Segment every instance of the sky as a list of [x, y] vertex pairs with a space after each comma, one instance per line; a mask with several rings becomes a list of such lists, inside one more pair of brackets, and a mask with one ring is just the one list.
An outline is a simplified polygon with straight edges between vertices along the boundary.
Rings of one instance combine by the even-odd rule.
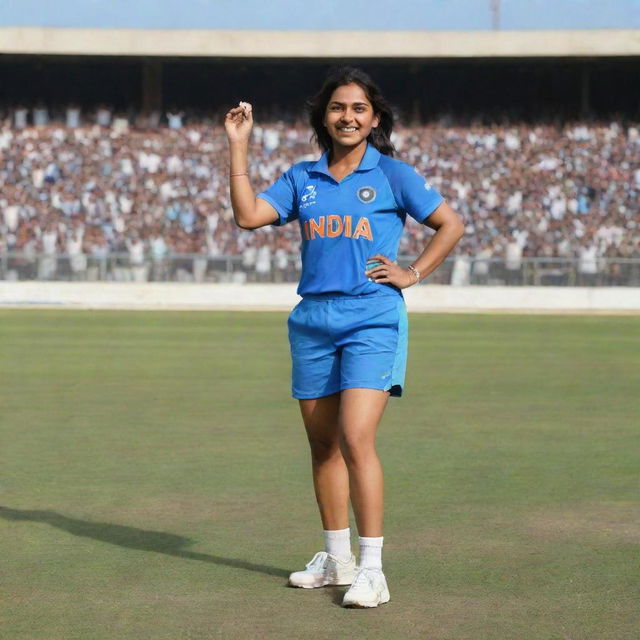
[[[493, 27], [489, 0], [322, 0], [315, 2], [284, 0], [0, 0], [0, 26], [65, 27], [88, 28], [209, 29], [310, 30], [489, 30]], [[569, 29], [640, 29], [640, 0], [501, 0], [501, 30], [541, 29], [560, 30]]]

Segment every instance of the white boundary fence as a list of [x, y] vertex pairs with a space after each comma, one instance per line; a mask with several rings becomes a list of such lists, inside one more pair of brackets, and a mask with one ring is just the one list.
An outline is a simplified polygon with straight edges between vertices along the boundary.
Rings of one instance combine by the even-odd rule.
[[[269, 310], [289, 310], [297, 303], [296, 284], [227, 284], [104, 282], [12, 282], [0, 281], [0, 307], [11, 308], [135, 309]], [[640, 287], [548, 287], [464, 286], [460, 287], [430, 284], [410, 288], [404, 291], [409, 312], [497, 312], [501, 311], [528, 312], [640, 313]]]
[[[299, 281], [301, 267], [299, 254], [288, 255], [283, 263], [275, 264], [272, 255], [267, 262], [245, 264], [242, 255], [172, 254], [156, 259], [146, 254], [141, 261], [132, 262], [130, 254], [121, 252], [111, 252], [99, 257], [85, 254], [37, 254], [21, 252], [0, 253], [0, 280], [13, 281], [127, 282], [236, 283], [290, 283]], [[523, 257], [508, 265], [504, 258], [483, 258], [458, 255], [448, 257], [438, 269], [429, 276], [429, 284], [512, 286], [615, 286], [640, 287], [640, 258], [627, 258], [595, 257], [583, 260], [576, 258]], [[413, 256], [399, 255], [398, 264], [405, 267], [413, 261]]]

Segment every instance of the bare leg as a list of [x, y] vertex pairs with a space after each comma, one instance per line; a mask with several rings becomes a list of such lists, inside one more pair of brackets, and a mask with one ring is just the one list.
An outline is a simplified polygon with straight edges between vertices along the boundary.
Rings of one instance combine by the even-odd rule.
[[349, 527], [348, 505], [349, 501], [349, 479], [346, 465], [341, 452], [338, 415], [340, 406], [340, 393], [320, 398], [299, 401], [302, 414], [311, 450], [313, 480], [316, 498], [319, 508], [324, 530], [339, 530]]
[[344, 459], [347, 465], [352, 504], [360, 537], [382, 537], [383, 517], [383, 471], [375, 447], [375, 439], [377, 428], [388, 400], [388, 392], [371, 389], [348, 389], [341, 392], [339, 408], [340, 445]]

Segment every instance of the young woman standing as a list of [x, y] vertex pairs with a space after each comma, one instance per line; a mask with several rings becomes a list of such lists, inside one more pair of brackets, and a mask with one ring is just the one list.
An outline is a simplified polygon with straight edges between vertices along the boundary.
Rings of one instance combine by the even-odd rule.
[[[401, 396], [404, 380], [407, 344], [407, 317], [401, 290], [419, 282], [437, 269], [465, 231], [460, 219], [437, 192], [411, 166], [391, 158], [394, 150], [390, 139], [393, 123], [392, 111], [369, 76], [359, 69], [347, 67], [333, 71], [318, 94], [308, 103], [311, 125], [324, 155], [316, 162], [300, 162], [289, 169], [267, 190], [255, 197], [248, 173], [248, 143], [253, 121], [251, 104], [243, 103], [227, 112], [225, 125], [230, 147], [230, 181], [231, 199], [236, 223], [247, 230], [299, 220], [302, 239], [302, 273], [298, 291], [303, 300], [292, 311], [288, 321], [292, 360], [292, 394], [298, 399], [311, 450], [313, 482], [325, 535], [325, 550], [316, 554], [303, 571], [290, 574], [290, 585], [309, 589], [329, 585], [351, 585], [343, 600], [343, 606], [374, 607], [391, 599], [380, 561], [383, 541], [383, 473], [375, 447], [375, 435], [389, 396]], [[436, 231], [425, 249], [406, 270], [395, 263], [406, 214]], [[358, 566], [351, 551], [348, 507], [351, 499], [359, 536], [360, 553]]]

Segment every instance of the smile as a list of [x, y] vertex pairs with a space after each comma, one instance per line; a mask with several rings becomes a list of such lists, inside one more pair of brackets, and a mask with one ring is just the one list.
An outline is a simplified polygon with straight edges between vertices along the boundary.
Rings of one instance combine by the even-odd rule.
[[338, 130], [344, 132], [348, 133], [357, 131], [357, 128], [355, 127], [338, 127]]

